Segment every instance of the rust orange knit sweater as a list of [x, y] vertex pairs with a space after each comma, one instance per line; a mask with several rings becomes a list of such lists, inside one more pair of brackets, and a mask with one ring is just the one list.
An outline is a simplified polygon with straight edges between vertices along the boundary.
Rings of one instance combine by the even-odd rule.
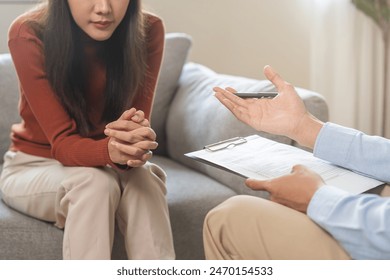
[[[87, 98], [89, 110], [88, 114], [90, 119], [96, 128], [86, 137], [82, 137], [78, 134], [75, 121], [71, 119], [54, 94], [46, 77], [44, 66], [44, 59], [42, 51], [43, 44], [26, 22], [31, 13], [20, 16], [10, 26], [8, 44], [20, 83], [20, 95], [19, 110], [22, 121], [12, 126], [11, 133], [11, 150], [24, 152], [33, 155], [55, 159], [67, 166], [81, 166], [92, 167], [110, 165], [115, 166], [110, 159], [108, 151], [108, 139], [103, 132], [106, 123], [99, 122], [104, 106], [102, 97], [105, 87], [105, 67], [97, 62], [94, 56], [93, 45], [87, 47], [87, 58], [85, 62], [89, 70]], [[147, 47], [148, 56], [147, 61], [149, 74], [146, 79], [145, 87], [140, 89], [132, 105], [137, 109], [145, 112], [145, 117], [150, 119], [151, 109], [153, 102], [157, 79], [160, 69], [164, 45], [164, 27], [162, 21], [156, 16], [148, 14]]]

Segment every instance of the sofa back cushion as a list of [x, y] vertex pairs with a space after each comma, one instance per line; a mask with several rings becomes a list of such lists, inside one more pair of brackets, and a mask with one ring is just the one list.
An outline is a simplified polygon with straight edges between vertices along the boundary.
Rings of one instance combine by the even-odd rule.
[[[167, 136], [169, 156], [175, 160], [208, 175], [230, 187], [238, 193], [265, 196], [264, 192], [254, 192], [245, 187], [243, 178], [227, 172], [196, 161], [185, 156], [185, 153], [201, 149], [206, 145], [237, 136], [245, 136], [257, 134], [282, 143], [295, 144], [292, 140], [285, 137], [258, 132], [237, 120], [230, 111], [223, 106], [213, 95], [213, 87], [217, 86], [224, 87], [231, 86], [242, 92], [275, 91], [274, 86], [267, 80], [256, 80], [243, 77], [219, 74], [202, 65], [194, 63], [186, 63], [179, 81], [179, 87], [172, 102], [167, 121]], [[297, 92], [303, 100], [309, 112], [325, 122], [328, 118], [328, 112], [326, 102], [322, 96], [317, 93], [304, 89], [296, 87]]]
[[16, 73], [10, 54], [0, 54], [0, 122], [0, 163], [4, 162], [3, 161], [3, 157], [4, 153], [8, 150], [10, 142], [10, 128], [12, 124], [18, 122], [20, 119], [17, 108], [18, 108], [19, 93], [18, 86], [18, 81]]
[[183, 33], [167, 33], [165, 37], [165, 49], [155, 96], [151, 120], [151, 124], [157, 135], [157, 142], [160, 144], [154, 154], [167, 155], [166, 138], [166, 122], [168, 110], [178, 85], [178, 81], [182, 71], [183, 66], [186, 61], [192, 42], [191, 37]]
[[168, 150], [170, 157], [186, 165], [210, 176], [230, 186], [238, 192], [242, 192], [242, 187], [243, 179], [236, 176], [190, 159], [183, 154], [200, 149], [202, 149], [205, 145], [238, 136], [246, 136], [254, 134], [259, 134], [281, 142], [291, 144], [291, 140], [287, 138], [258, 132], [237, 120], [213, 95], [213, 86], [219, 86], [224, 87], [231, 86], [241, 91], [255, 92], [256, 91], [272, 91], [274, 88], [271, 83], [265, 80], [255, 80], [242, 77], [218, 74], [206, 67], [195, 63], [187, 63], [184, 67], [182, 74], [179, 81], [179, 88], [172, 102], [168, 117], [167, 128]]

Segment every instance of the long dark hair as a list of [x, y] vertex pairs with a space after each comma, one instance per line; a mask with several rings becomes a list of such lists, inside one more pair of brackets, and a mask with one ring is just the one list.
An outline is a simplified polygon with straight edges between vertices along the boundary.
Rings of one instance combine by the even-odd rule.
[[[87, 115], [87, 107], [85, 94], [86, 84], [85, 72], [82, 64], [84, 53], [81, 37], [83, 33], [74, 21], [67, 0], [49, 0], [43, 6], [41, 21], [36, 25], [40, 28], [35, 28], [42, 37], [44, 48], [45, 66], [48, 79], [55, 93], [68, 113], [76, 122], [80, 134], [86, 136], [93, 127]], [[145, 18], [141, 6], [141, 0], [131, 0], [124, 18], [110, 38], [102, 43], [102, 50], [99, 55], [106, 67], [105, 106], [101, 121], [109, 122], [119, 117], [122, 112], [130, 103], [138, 89], [142, 84], [146, 71], [145, 44]]]

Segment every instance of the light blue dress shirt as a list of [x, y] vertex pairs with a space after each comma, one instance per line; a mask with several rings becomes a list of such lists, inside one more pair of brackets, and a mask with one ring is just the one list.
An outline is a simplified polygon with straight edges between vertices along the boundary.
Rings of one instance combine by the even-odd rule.
[[[354, 259], [390, 259], [390, 198], [383, 198], [379, 196], [370, 194], [352, 195], [337, 188], [328, 185], [321, 188], [314, 194], [307, 211], [309, 217], [332, 235]], [[376, 136], [368, 136], [359, 131], [330, 123], [326, 123], [320, 132], [314, 148], [314, 156], [385, 182], [390, 182], [390, 140]]]

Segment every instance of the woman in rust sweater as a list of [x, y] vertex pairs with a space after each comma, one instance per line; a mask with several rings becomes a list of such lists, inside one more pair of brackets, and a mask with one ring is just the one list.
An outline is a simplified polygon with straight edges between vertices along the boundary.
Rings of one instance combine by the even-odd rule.
[[92, 0], [84, 1], [72, 0], [62, 1], [50, 0], [16, 19], [11, 25], [9, 33], [9, 47], [20, 82], [20, 99], [19, 108], [22, 121], [11, 128], [12, 145], [6, 155], [0, 185], [4, 201], [11, 207], [36, 218], [55, 223], [57, 227], [64, 228], [63, 259], [110, 259], [116, 221], [124, 236], [127, 254], [130, 259], [174, 259], [174, 252], [166, 200], [165, 175], [162, 169], [148, 162], [151, 156], [151, 151], [157, 147], [156, 136], [149, 123], [154, 94], [161, 63], [164, 44], [164, 29], [162, 21], [157, 17], [142, 10], [140, 0]]

